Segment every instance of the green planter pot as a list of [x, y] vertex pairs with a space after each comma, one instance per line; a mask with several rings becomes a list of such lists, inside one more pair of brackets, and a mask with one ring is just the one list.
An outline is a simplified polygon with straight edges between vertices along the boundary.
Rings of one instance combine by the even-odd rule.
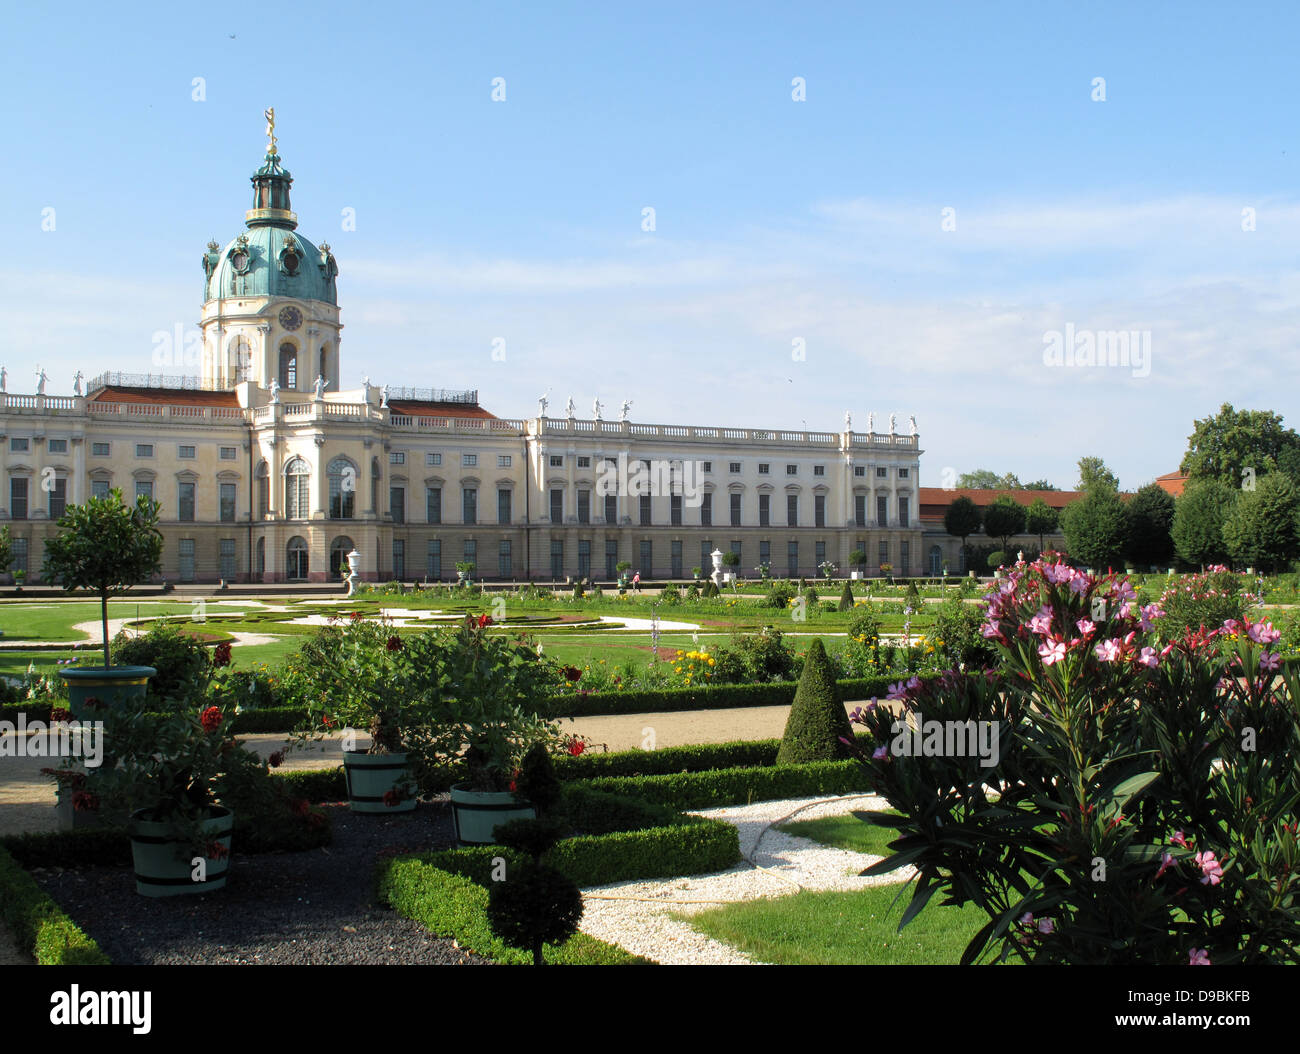
[[141, 896], [160, 897], [212, 892], [225, 888], [229, 868], [233, 813], [227, 809], [215, 806], [201, 826], [208, 840], [223, 845], [227, 854], [220, 858], [205, 856], [206, 878], [198, 882], [194, 877], [194, 861], [184, 841], [178, 838], [176, 827], [169, 822], [160, 822], [147, 819], [148, 810], [140, 810], [133, 814], [129, 829], [137, 890]]
[[407, 796], [396, 805], [386, 805], [384, 795], [392, 790], [402, 794], [404, 784], [409, 782], [409, 769], [406, 752], [373, 754], [357, 751], [343, 751], [344, 765], [351, 811], [363, 813], [396, 813], [413, 811], [417, 805], [414, 795]]
[[76, 720], [95, 720], [96, 710], [85, 708], [86, 699], [94, 698], [109, 706], [115, 706], [128, 699], [146, 695], [148, 680], [157, 673], [153, 667], [124, 665], [107, 667], [69, 667], [58, 671], [69, 693], [69, 709]]
[[512, 791], [488, 792], [471, 790], [464, 784], [455, 784], [450, 789], [454, 828], [458, 839], [463, 845], [483, 845], [496, 844], [494, 833], [497, 826], [516, 819], [536, 819], [536, 808], [530, 803], [520, 800]]

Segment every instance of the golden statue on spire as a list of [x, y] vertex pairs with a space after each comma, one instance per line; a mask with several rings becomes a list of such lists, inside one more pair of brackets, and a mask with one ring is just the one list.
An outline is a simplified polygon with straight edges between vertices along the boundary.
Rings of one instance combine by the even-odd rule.
[[268, 147], [268, 153], [272, 155], [276, 154], [276, 138], [274, 133], [275, 123], [275, 112], [273, 107], [263, 111], [267, 122], [266, 129], [266, 134], [269, 140]]

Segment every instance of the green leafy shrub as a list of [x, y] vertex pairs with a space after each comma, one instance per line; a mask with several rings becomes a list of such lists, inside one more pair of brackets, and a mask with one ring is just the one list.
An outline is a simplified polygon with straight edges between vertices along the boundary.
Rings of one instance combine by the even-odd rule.
[[93, 939], [84, 933], [37, 884], [5, 849], [0, 848], [0, 916], [11, 931], [18, 946], [30, 952], [39, 965], [108, 965], [110, 961]]
[[156, 623], [143, 635], [128, 635], [124, 629], [113, 639], [112, 652], [117, 664], [151, 666], [157, 671], [148, 684], [148, 693], [157, 704], [164, 705], [202, 692], [207, 684], [213, 668], [209, 648], [191, 635], [185, 634], [165, 621]]
[[842, 590], [838, 606], [839, 612], [849, 612], [853, 610], [854, 606], [854, 599], [851, 587], [849, 581], [845, 580]]
[[677, 809], [694, 809], [790, 798], [845, 794], [867, 790], [871, 781], [856, 761], [830, 761], [793, 765], [775, 765], [761, 770], [747, 767], [617, 779], [597, 778], [586, 783], [594, 789], [632, 795]]
[[773, 581], [764, 599], [764, 605], [771, 608], [782, 610], [788, 608], [794, 595], [787, 582], [777, 580]]
[[997, 651], [981, 633], [984, 622], [983, 612], [980, 607], [952, 598], [938, 606], [935, 621], [927, 639], [932, 642], [948, 666], [975, 669], [982, 669], [996, 665]]
[[1248, 602], [1253, 599], [1247, 594], [1248, 577], [1234, 573], [1221, 566], [1212, 567], [1207, 572], [1181, 577], [1164, 590], [1157, 604], [1165, 614], [1157, 620], [1158, 631], [1164, 641], [1181, 639], [1185, 634], [1199, 629], [1216, 630], [1228, 619], [1242, 619]]
[[852, 732], [836, 686], [832, 668], [820, 638], [816, 638], [809, 648], [777, 757], [777, 764], [791, 764], [832, 760], [849, 757], [849, 749], [840, 737], [851, 739]]

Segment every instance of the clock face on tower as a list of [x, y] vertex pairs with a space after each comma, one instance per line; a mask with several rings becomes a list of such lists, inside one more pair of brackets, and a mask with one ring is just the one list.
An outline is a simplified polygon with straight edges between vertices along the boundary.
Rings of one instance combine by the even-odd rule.
[[285, 330], [293, 331], [299, 328], [303, 321], [303, 317], [301, 313], [297, 308], [290, 306], [286, 306], [279, 311], [278, 319], [279, 323]]

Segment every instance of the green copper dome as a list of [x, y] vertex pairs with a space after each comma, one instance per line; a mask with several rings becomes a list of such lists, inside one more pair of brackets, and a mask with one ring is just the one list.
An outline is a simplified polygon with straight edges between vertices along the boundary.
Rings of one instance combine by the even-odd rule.
[[336, 281], [338, 267], [327, 243], [318, 248], [295, 231], [297, 219], [290, 209], [289, 190], [293, 180], [289, 172], [281, 168], [279, 155], [268, 151], [263, 165], [250, 177], [254, 187], [254, 207], [245, 214], [248, 231], [234, 239], [222, 249], [216, 242], [210, 242], [202, 259], [205, 276], [205, 300], [243, 296], [256, 297], [265, 296], [315, 300], [337, 306]]

